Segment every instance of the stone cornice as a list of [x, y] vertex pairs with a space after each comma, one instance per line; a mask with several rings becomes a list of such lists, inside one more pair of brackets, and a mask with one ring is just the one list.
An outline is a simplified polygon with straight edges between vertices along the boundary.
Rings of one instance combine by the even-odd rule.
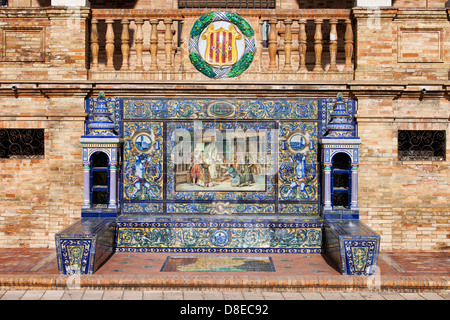
[[448, 20], [449, 18], [450, 10], [447, 8], [394, 8], [390, 7], [368, 8], [362, 8], [356, 7], [352, 9], [352, 16], [357, 19], [374, 19], [374, 15], [376, 15], [376, 18], [384, 19], [401, 20]]
[[9, 7], [7, 8], [0, 8], [0, 19], [14, 18], [33, 19], [41, 19], [64, 18], [81, 18], [79, 19], [89, 18], [91, 14], [91, 9], [87, 7], [46, 7], [42, 8], [34, 7], [16, 7]]
[[107, 96], [126, 96], [130, 97], [149, 96], [159, 96], [163, 97], [200, 95], [219, 96], [233, 96], [237, 94], [243, 97], [269, 97], [282, 96], [286, 98], [312, 97], [331, 98], [336, 96], [340, 91], [345, 97], [362, 98], [378, 98], [382, 97], [396, 99], [404, 98], [415, 99], [436, 99], [449, 97], [450, 81], [432, 81], [396, 82], [370, 81], [305, 82], [301, 83], [293, 82], [286, 82], [280, 83], [265, 81], [258, 82], [200, 81], [188, 83], [179, 81], [166, 81], [162, 82], [152, 81], [80, 81], [0, 81], [0, 97], [16, 97], [37, 96], [49, 98], [54, 97], [78, 97], [85, 98], [99, 95], [99, 91], [104, 91]]

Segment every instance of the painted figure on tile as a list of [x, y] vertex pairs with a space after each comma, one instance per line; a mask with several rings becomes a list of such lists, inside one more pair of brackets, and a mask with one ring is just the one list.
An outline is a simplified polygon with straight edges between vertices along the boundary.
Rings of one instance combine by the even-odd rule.
[[146, 180], [145, 175], [146, 169], [151, 162], [153, 156], [147, 155], [142, 153], [135, 156], [135, 163], [132, 167], [132, 172], [134, 172], [132, 180], [135, 190], [130, 197], [135, 198], [137, 194], [141, 190], [143, 186], [151, 191], [150, 187], [150, 183]]
[[232, 179], [231, 184], [232, 187], [238, 187], [240, 184], [241, 178], [239, 174], [236, 169], [232, 166], [226, 167], [224, 166], [226, 169], [225, 175], [227, 175], [231, 176]]
[[196, 149], [193, 155], [193, 163], [190, 165], [188, 178], [192, 185], [197, 185], [203, 187], [208, 187], [213, 186], [211, 171], [210, 167], [213, 165], [209, 159], [205, 159], [204, 152], [200, 152], [200, 150]]
[[213, 182], [212, 181], [210, 172], [209, 167], [212, 165], [205, 159], [204, 152], [202, 152], [202, 162], [200, 168], [201, 166], [200, 177], [198, 183], [201, 186], [205, 187], [209, 187], [213, 186]]
[[190, 169], [189, 174], [190, 181], [193, 185], [197, 184], [200, 177], [202, 160], [200, 151], [196, 148], [194, 151], [193, 157], [193, 161], [189, 169]]
[[307, 198], [309, 197], [305, 189], [307, 180], [306, 167], [306, 157], [302, 154], [298, 153], [296, 154], [295, 154], [294, 158], [290, 157], [292, 163], [296, 164], [295, 167], [295, 178], [290, 185], [286, 197], [289, 197], [291, 193], [292, 193], [294, 189], [299, 188], [304, 197]]
[[255, 183], [255, 179], [253, 173], [253, 168], [254, 164], [253, 163], [249, 163], [249, 159], [250, 158], [246, 157], [244, 165], [243, 165], [241, 177], [241, 181], [239, 186], [247, 186], [253, 183]]

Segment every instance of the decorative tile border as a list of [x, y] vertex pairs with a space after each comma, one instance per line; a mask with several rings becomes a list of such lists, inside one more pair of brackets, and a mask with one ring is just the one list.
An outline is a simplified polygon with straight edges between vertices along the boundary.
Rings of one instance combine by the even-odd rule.
[[[318, 120], [319, 99], [313, 99], [279, 100], [259, 99], [255, 100], [249, 99], [237, 99], [233, 100], [213, 99], [134, 99], [123, 98], [124, 120], [131, 120], [158, 119], [210, 119], [221, 118], [244, 119], [260, 120], [277, 119]], [[218, 115], [213, 112], [216, 103], [226, 104], [231, 111], [223, 115]]]

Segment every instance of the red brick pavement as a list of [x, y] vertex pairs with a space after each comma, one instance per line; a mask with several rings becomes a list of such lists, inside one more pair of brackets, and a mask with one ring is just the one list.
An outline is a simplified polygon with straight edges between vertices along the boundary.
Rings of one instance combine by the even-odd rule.
[[[417, 291], [428, 291], [443, 292], [449, 289], [450, 269], [450, 253], [381, 252], [378, 261], [378, 270], [376, 276], [344, 276], [320, 254], [214, 254], [218, 256], [237, 256], [242, 257], [271, 256], [275, 272], [163, 272], [161, 269], [168, 256], [195, 256], [202, 257], [215, 256], [211, 254], [129, 253], [115, 253], [94, 275], [83, 276], [76, 280], [78, 285], [84, 288], [123, 289], [149, 288], [171, 290], [188, 289], [201, 290], [215, 289], [234, 290], [254, 290], [259, 289], [279, 291], [316, 290], [364, 290], [412, 292]], [[22, 288], [59, 289], [67, 287], [69, 280], [74, 281], [73, 277], [58, 274], [55, 249], [0, 249], [0, 289]]]

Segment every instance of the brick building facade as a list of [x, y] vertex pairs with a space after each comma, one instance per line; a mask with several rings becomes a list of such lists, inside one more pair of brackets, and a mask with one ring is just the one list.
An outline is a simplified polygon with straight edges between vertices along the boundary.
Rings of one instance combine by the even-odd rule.
[[[7, 7], [0, 8], [0, 127], [3, 139], [11, 140], [4, 129], [44, 129], [44, 155], [30, 157], [4, 157], [0, 159], [0, 247], [53, 248], [55, 234], [79, 218], [83, 199], [82, 149], [79, 140], [84, 135], [87, 113], [84, 102], [104, 91], [106, 97], [147, 97], [180, 98], [185, 97], [242, 98], [335, 98], [338, 93], [357, 102], [357, 133], [361, 140], [359, 166], [359, 218], [381, 235], [381, 250], [420, 251], [449, 251], [450, 182], [449, 153], [446, 143], [449, 139], [450, 32], [449, 5], [446, 0], [371, 1], [372, 7], [366, 7], [365, 1], [275, 1], [276, 9], [221, 9], [237, 12], [248, 21], [255, 31], [256, 55], [250, 67], [240, 76], [230, 80], [212, 80], [197, 71], [188, 59], [189, 31], [200, 16], [212, 10], [200, 8], [178, 9], [178, 1], [66, 1], [10, 0]], [[399, 149], [399, 134], [412, 131], [439, 131], [443, 154], [437, 157], [408, 158]], [[318, 45], [322, 53], [318, 57]]]

